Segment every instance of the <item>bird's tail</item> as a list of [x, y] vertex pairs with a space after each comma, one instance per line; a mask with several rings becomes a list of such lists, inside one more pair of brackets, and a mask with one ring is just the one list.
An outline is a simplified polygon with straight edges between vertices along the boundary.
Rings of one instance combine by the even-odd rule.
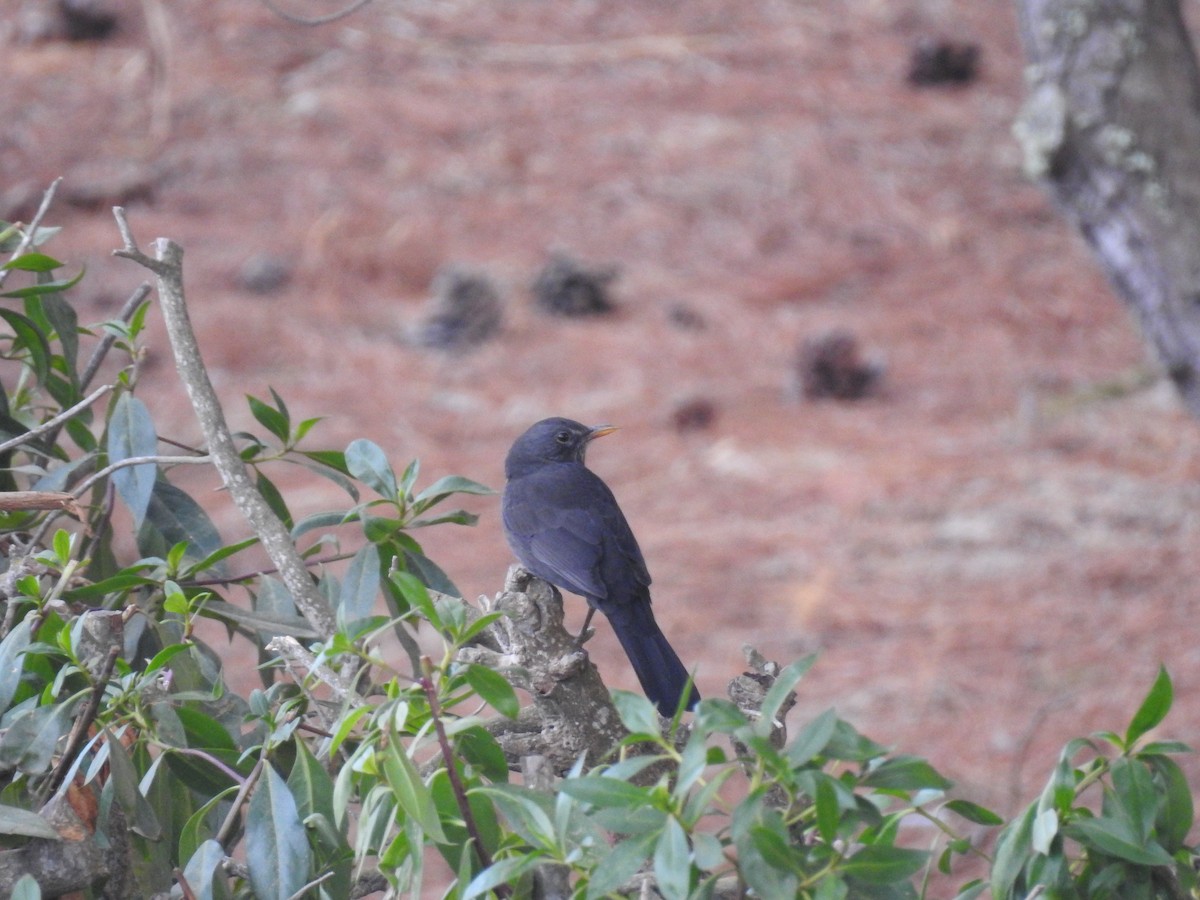
[[643, 603], [636, 602], [613, 612], [609, 617], [614, 631], [632, 665], [646, 695], [656, 706], [661, 714], [668, 717], [673, 716], [686, 687], [691, 691], [684, 706], [690, 710], [699, 702], [700, 696], [694, 685], [688, 685], [688, 672], [657, 624], [648, 601]]

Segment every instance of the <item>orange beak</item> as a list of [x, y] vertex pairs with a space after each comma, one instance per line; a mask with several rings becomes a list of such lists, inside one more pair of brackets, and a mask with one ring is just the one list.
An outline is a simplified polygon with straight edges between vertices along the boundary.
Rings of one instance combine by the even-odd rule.
[[588, 439], [589, 443], [593, 439], [610, 434], [618, 430], [618, 426], [609, 425], [605, 424], [591, 427], [589, 431]]

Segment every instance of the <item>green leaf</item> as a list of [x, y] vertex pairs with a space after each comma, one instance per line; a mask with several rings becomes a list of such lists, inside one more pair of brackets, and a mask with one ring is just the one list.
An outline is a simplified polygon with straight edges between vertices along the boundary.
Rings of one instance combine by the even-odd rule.
[[[0, 318], [4, 319], [13, 330], [14, 348], [21, 347], [29, 354], [29, 363], [39, 383], [45, 383], [49, 377], [52, 353], [47, 338], [32, 320], [12, 310], [0, 306]], [[0, 296], [12, 296], [11, 292]]]
[[67, 383], [72, 387], [70, 402], [61, 404], [65, 406], [72, 406], [78, 399], [78, 385], [77, 362], [79, 332], [77, 315], [74, 309], [61, 295], [52, 294], [42, 298], [41, 302], [47, 319], [52, 326], [62, 348], [69, 378]]
[[664, 829], [657, 842], [653, 858], [653, 868], [659, 893], [667, 900], [686, 900], [689, 894], [691, 881], [691, 859], [687, 836], [679, 822], [673, 817], [669, 817], [666, 821]]
[[[161, 537], [168, 547], [186, 540], [189, 546], [186, 556], [191, 559], [203, 559], [216, 553], [222, 546], [221, 538], [209, 517], [194, 499], [185, 492], [164, 479], [156, 480], [146, 515], [146, 526]], [[139, 534], [139, 548], [148, 540], [148, 531], [144, 528]]]
[[1132, 746], [1134, 742], [1159, 724], [1169, 712], [1173, 701], [1173, 687], [1169, 674], [1164, 666], [1160, 666], [1159, 672], [1153, 685], [1132, 719], [1125, 736], [1126, 746]]
[[219, 600], [208, 600], [201, 613], [204, 617], [233, 622], [266, 633], [280, 635], [288, 635], [301, 638], [314, 638], [318, 636], [316, 632], [306, 620], [298, 616], [283, 616], [260, 610], [251, 612], [237, 605]]
[[76, 698], [61, 703], [34, 707], [14, 718], [0, 740], [0, 770], [15, 769], [31, 775], [40, 775], [48, 770], [54, 757], [58, 742], [69, 730], [72, 724]]
[[157, 815], [139, 788], [139, 777], [131, 756], [120, 739], [105, 727], [103, 731], [115, 797], [125, 812], [134, 831], [152, 841], [158, 840], [163, 831]]
[[255, 479], [256, 488], [270, 508], [289, 530], [294, 524], [292, 516], [285, 499], [275, 484], [261, 471], [257, 471]]
[[512, 686], [501, 674], [483, 665], [472, 664], [467, 666], [465, 674], [468, 682], [474, 691], [486, 702], [502, 715], [510, 719], [516, 719], [520, 710], [518, 698]]
[[764, 791], [760, 790], [744, 799], [735, 809], [732, 820], [732, 832], [737, 854], [738, 872], [748, 885], [760, 896], [766, 898], [788, 898], [798, 896], [798, 877], [789, 869], [780, 869], [772, 865], [765, 859], [755, 838], [759, 833], [756, 827], [773, 820], [775, 827], [782, 827], [778, 812], [765, 808], [763, 802]]
[[640, 694], [614, 689], [611, 693], [613, 703], [625, 727], [633, 734], [641, 734], [660, 737], [660, 730], [658, 712], [652, 703], [645, 697]]
[[35, 812], [18, 807], [7, 805], [0, 805], [0, 834], [39, 838], [49, 840], [61, 840], [60, 836], [55, 828], [44, 818]]
[[70, 601], [89, 601], [112, 595], [123, 594], [134, 588], [158, 584], [157, 580], [137, 574], [134, 569], [145, 570], [153, 567], [146, 565], [139, 565], [123, 571], [103, 580], [64, 591], [63, 596]]
[[419, 493], [414, 499], [414, 504], [419, 504], [421, 509], [426, 509], [457, 493], [475, 495], [494, 495], [496, 491], [482, 484], [457, 475], [449, 475], [441, 478]]
[[1119, 806], [1139, 842], [1144, 842], [1150, 838], [1157, 814], [1158, 800], [1150, 769], [1142, 760], [1119, 757], [1111, 761], [1110, 771], [1113, 787], [1112, 797]]
[[818, 833], [826, 843], [832, 845], [837, 837], [841, 814], [841, 810], [837, 795], [837, 791], [832, 778], [823, 774], [818, 781], [814, 800], [816, 809]]
[[998, 826], [1004, 823], [1003, 818], [994, 812], [973, 802], [962, 799], [955, 799], [947, 802], [944, 807], [973, 823], [988, 826]]
[[63, 266], [63, 263], [47, 255], [33, 252], [35, 253], [26, 253], [0, 266], [4, 270], [17, 270], [33, 272], [47, 272]]
[[455, 746], [459, 753], [488, 779], [494, 782], [506, 782], [508, 777], [507, 759], [502, 748], [495, 737], [484, 726], [473, 726], [463, 729], [455, 735]]
[[24, 653], [31, 640], [29, 619], [22, 619], [0, 642], [0, 714], [7, 710], [21, 682], [21, 677], [25, 662]]
[[1158, 814], [1156, 820], [1157, 837], [1169, 852], [1174, 852], [1182, 848], [1194, 823], [1194, 803], [1189, 783], [1183, 771], [1175, 761], [1165, 756], [1142, 757], [1154, 770], [1160, 782]]
[[1037, 804], [1031, 804], [1020, 817], [1012, 820], [1001, 832], [998, 838], [992, 867], [990, 883], [994, 900], [1005, 900], [1012, 896], [1011, 892], [1027, 862], [1031, 851], [1031, 839], [1033, 822], [1037, 812]]
[[303, 820], [314, 814], [322, 814], [331, 820], [334, 816], [333, 801], [333, 781], [308, 748], [306, 742], [294, 741], [296, 757], [288, 779], [288, 786], [296, 803], [298, 815]]
[[760, 718], [755, 727], [756, 733], [763, 737], [770, 734], [775, 719], [783, 705], [795, 687], [816, 661], [816, 655], [812, 654], [789, 665], [780, 672], [767, 692], [762, 704]]
[[85, 269], [81, 268], [79, 274], [70, 279], [41, 282], [35, 285], [0, 293], [0, 297], [14, 298], [21, 299], [66, 291], [80, 282], [85, 274]]
[[[131, 394], [121, 394], [114, 407], [109, 422], [107, 448], [110, 464], [128, 459], [156, 455], [157, 437], [149, 411], [143, 402]], [[111, 475], [118, 494], [133, 514], [135, 530], [140, 528], [147, 511], [155, 485], [157, 467], [153, 462], [115, 470]]]
[[823, 755], [830, 759], [851, 762], [864, 762], [882, 756], [888, 749], [862, 735], [849, 723], [844, 720], [839, 719], [835, 725], [834, 734], [826, 746]]
[[372, 441], [360, 438], [352, 442], [345, 452], [345, 461], [350, 474], [357, 479], [370, 487], [386, 499], [393, 500], [398, 492], [395, 475], [382, 449]]
[[558, 790], [576, 799], [597, 807], [618, 808], [635, 808], [653, 805], [651, 790], [632, 784], [620, 779], [599, 775], [588, 775], [575, 778], [564, 779], [557, 786]]
[[607, 896], [626, 883], [642, 866], [658, 839], [657, 834], [647, 834], [624, 839], [611, 848], [607, 848], [590, 874], [586, 898], [590, 900], [597, 900]]
[[918, 872], [928, 861], [929, 856], [927, 852], [901, 848], [883, 844], [864, 846], [839, 868], [847, 877], [866, 884], [877, 885], [895, 884], [906, 880]]
[[1042, 855], [1049, 856], [1054, 838], [1058, 836], [1059, 820], [1057, 812], [1052, 806], [1041, 811], [1034, 819], [1031, 834], [1031, 848]]
[[552, 801], [547, 795], [517, 785], [501, 784], [471, 789], [471, 794], [481, 794], [491, 798], [509, 825], [521, 838], [534, 847], [545, 849], [553, 849], [555, 842], [555, 831], [548, 809]]
[[246, 859], [254, 892], [257, 897], [287, 898], [299, 891], [310, 879], [311, 851], [294, 797], [286, 784], [270, 763], [264, 763], [262, 773], [248, 805], [246, 819]]
[[348, 520], [346, 512], [333, 511], [312, 514], [304, 517], [291, 528], [291, 535], [294, 540], [306, 533], [318, 529], [338, 527], [345, 524], [349, 521], [354, 521], [357, 517]]
[[215, 840], [210, 839], [202, 843], [188, 859], [184, 871], [184, 876], [193, 895], [199, 900], [221, 900], [230, 896], [227, 880], [222, 867], [225, 857], [225, 851], [221, 844]]
[[799, 768], [807, 764], [824, 751], [826, 746], [832, 738], [836, 727], [837, 717], [834, 709], [830, 708], [805, 725], [788, 745], [785, 752], [787, 758], [793, 768]]
[[419, 824], [427, 836], [437, 842], [446, 842], [430, 791], [421, 778], [415, 766], [405, 751], [398, 734], [393, 732], [387, 747], [381, 752], [384, 776], [393, 795], [405, 813]]
[[421, 553], [406, 548], [404, 552], [404, 561], [406, 569], [413, 574], [430, 589], [452, 596], [461, 597], [462, 593], [441, 568]]
[[942, 776], [924, 759], [908, 755], [899, 755], [885, 760], [870, 771], [863, 780], [864, 785], [876, 788], [915, 791], [928, 789], [946, 790], [953, 786], [951, 782]]
[[1152, 841], [1140, 841], [1125, 822], [1107, 817], [1097, 817], [1077, 820], [1061, 828], [1065, 835], [1091, 849], [1138, 865], [1153, 866], [1173, 866], [1173, 859], [1160, 845]]
[[252, 414], [256, 420], [274, 436], [284, 443], [288, 441], [290, 429], [290, 423], [286, 412], [282, 412], [247, 393], [246, 399]]
[[462, 900], [471, 900], [485, 895], [500, 885], [514, 885], [528, 872], [545, 861], [539, 855], [526, 855], [499, 860], [472, 879], [462, 895]]
[[214, 812], [226, 798], [231, 798], [238, 790], [238, 785], [232, 785], [214, 795], [188, 818], [180, 832], [178, 853], [179, 859], [190, 859], [205, 841], [212, 839], [215, 835], [218, 825], [210, 820], [215, 819]]
[[380, 589], [380, 558], [377, 546], [373, 544], [365, 544], [353, 557], [342, 581], [338, 603], [339, 618], [346, 623], [353, 623], [369, 617], [373, 614]]

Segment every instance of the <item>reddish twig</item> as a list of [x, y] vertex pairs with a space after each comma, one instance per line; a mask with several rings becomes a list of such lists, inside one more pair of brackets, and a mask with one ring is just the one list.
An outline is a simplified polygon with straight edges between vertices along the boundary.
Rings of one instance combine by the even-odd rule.
[[[429, 703], [439, 745], [446, 768], [451, 787], [468, 833], [474, 845], [481, 864], [485, 868], [491, 867], [493, 861], [483, 841], [471, 809], [464, 785], [459, 774], [452, 749], [442, 721], [440, 703], [430, 674], [433, 667], [428, 657], [421, 657], [422, 668], [425, 673], [419, 682]], [[511, 897], [511, 892], [507, 885], [499, 885], [494, 890], [499, 897]]]

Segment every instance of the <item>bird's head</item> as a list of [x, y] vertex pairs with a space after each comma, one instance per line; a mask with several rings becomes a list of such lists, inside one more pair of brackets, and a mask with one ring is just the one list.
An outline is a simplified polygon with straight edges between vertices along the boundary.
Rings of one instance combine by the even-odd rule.
[[617, 431], [615, 426], [608, 425], [588, 426], [569, 419], [556, 417], [542, 420], [532, 426], [514, 442], [506, 460], [506, 477], [510, 478], [527, 470], [547, 463], [564, 462], [585, 462], [586, 448], [592, 439]]

